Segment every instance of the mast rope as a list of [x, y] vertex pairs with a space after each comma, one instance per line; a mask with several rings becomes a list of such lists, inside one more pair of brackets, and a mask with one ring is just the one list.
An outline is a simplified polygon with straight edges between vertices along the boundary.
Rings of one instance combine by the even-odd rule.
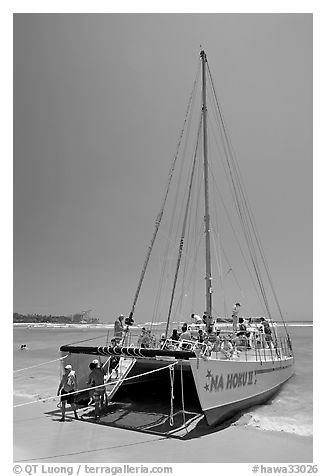
[[175, 291], [177, 283], [182, 255], [184, 243], [189, 212], [190, 202], [194, 176], [195, 168], [197, 160], [197, 154], [199, 137], [200, 129], [200, 124], [197, 136], [197, 140], [194, 154], [193, 158], [193, 162], [191, 172], [189, 187], [186, 205], [180, 240], [178, 256], [175, 273], [170, 302], [166, 327], [166, 336], [168, 335], [168, 331], [169, 327], [171, 314], [172, 310], [172, 307], [174, 300]]
[[169, 421], [171, 427], [172, 426], [174, 425], [174, 415], [173, 411], [174, 397], [174, 366], [172, 367], [171, 365], [170, 370], [170, 378], [171, 390], [170, 409], [170, 417]]
[[81, 343], [91, 341], [99, 338], [106, 337], [106, 338], [108, 337], [107, 334], [104, 334], [94, 337], [83, 340], [73, 342], [69, 344], [65, 344], [68, 345], [72, 345]]
[[[163, 294], [162, 292], [164, 280], [166, 279], [166, 271], [171, 245], [171, 243], [175, 241], [172, 238], [172, 233], [175, 223], [180, 224], [181, 216], [178, 221], [175, 218], [177, 207], [173, 206], [171, 218], [169, 221], [169, 228], [167, 236], [165, 249], [163, 255], [163, 263], [156, 298], [154, 305], [152, 321], [153, 322], [157, 316], [160, 303]], [[190, 131], [190, 127], [192, 122], [193, 111], [194, 107], [194, 101], [193, 99], [196, 93], [199, 71], [199, 67], [198, 69], [194, 86], [192, 93], [192, 99], [188, 102], [190, 103], [189, 114], [189, 118], [187, 122], [187, 128], [184, 141], [183, 150], [180, 169], [178, 177], [177, 184], [175, 188], [175, 195], [172, 202], [175, 204], [179, 202], [180, 191], [182, 187], [181, 186], [181, 181], [184, 175], [183, 172], [185, 164], [186, 154]], [[177, 231], [175, 234], [177, 235]]]
[[[246, 258], [243, 248], [239, 240], [238, 236], [236, 232], [226, 205], [222, 194], [218, 186], [213, 170], [211, 168], [211, 173], [214, 185], [213, 192], [217, 191], [219, 199], [215, 199], [215, 203], [219, 202], [221, 203], [232, 232], [235, 239], [243, 260], [251, 281], [253, 285], [254, 289], [261, 304], [262, 308], [264, 308], [264, 304], [262, 302], [262, 298], [257, 288], [257, 285], [252, 274], [252, 270], [249, 265]], [[223, 161], [222, 165], [231, 190], [232, 190], [232, 185]], [[238, 286], [241, 292], [241, 287], [235, 275], [232, 267], [229, 262], [229, 267], [232, 271], [236, 282]], [[227, 257], [224, 249], [221, 243], [223, 254], [227, 260]], [[218, 146], [218, 142], [214, 133], [215, 144]]]
[[54, 360], [49, 361], [34, 365], [25, 368], [14, 370], [13, 369], [13, 373], [19, 372], [31, 369], [32, 368], [38, 367], [44, 365], [55, 362], [62, 360], [63, 360], [68, 357], [68, 355]]
[[260, 289], [262, 295], [265, 303], [265, 307], [268, 314], [270, 316], [269, 308], [266, 295], [258, 265], [257, 257], [250, 230], [250, 223], [252, 229], [253, 225], [249, 208], [248, 201], [245, 195], [243, 187], [241, 185], [241, 177], [238, 165], [235, 159], [231, 143], [220, 105], [215, 89], [209, 67], [208, 67], [211, 84], [215, 100], [217, 119], [221, 134], [222, 144], [229, 172], [229, 175], [234, 193], [235, 204], [236, 206], [242, 227], [247, 243], [252, 262]]
[[[239, 249], [254, 289], [257, 295], [258, 300], [260, 301], [262, 308], [264, 308], [261, 298], [261, 296], [258, 291], [255, 280], [254, 280], [251, 269], [247, 262], [244, 252], [241, 245], [234, 228], [226, 207], [217, 186], [216, 187], [219, 194], [219, 198], [225, 210], [227, 218], [231, 227], [231, 229]], [[214, 229], [214, 234], [217, 235], [216, 238], [221, 248], [222, 253], [228, 267], [228, 270], [223, 279], [230, 273], [232, 273], [235, 282], [239, 289], [241, 295], [245, 300], [245, 296], [241, 286], [234, 270], [228, 258], [224, 247], [222, 242], [218, 239], [218, 234]], [[227, 316], [227, 310], [225, 314]], [[214, 181], [215, 179], [213, 175]], [[217, 202], [217, 198], [215, 201]]]
[[[272, 293], [281, 318], [287, 335], [288, 333], [281, 308], [278, 300], [267, 261], [263, 250], [262, 245], [250, 206], [248, 198], [242, 185], [242, 181], [240, 171], [225, 122], [215, 88], [209, 66], [208, 66], [209, 76], [217, 110], [218, 121], [221, 133], [222, 143], [225, 152], [225, 156], [229, 170], [235, 196], [235, 201], [241, 222], [243, 226], [243, 231], [247, 241], [249, 251], [254, 269], [268, 316], [271, 318], [271, 314], [260, 270], [258, 264], [258, 257], [256, 251], [256, 246], [265, 269]], [[256, 245], [254, 245], [253, 236], [254, 236]]]
[[161, 208], [156, 218], [154, 230], [152, 238], [150, 242], [143, 267], [141, 273], [135, 296], [132, 305], [129, 318], [133, 316], [138, 299], [140, 291], [144, 278], [152, 251], [156, 238], [162, 219], [164, 211], [172, 180], [173, 175], [177, 160], [179, 156], [179, 152], [181, 144], [188, 118], [190, 107], [193, 101], [193, 97], [197, 82], [197, 76], [193, 85], [193, 86], [188, 103], [184, 120], [182, 129], [179, 138], [176, 151], [168, 175], [168, 179]]
[[[193, 298], [191, 310], [194, 308], [194, 301], [196, 281], [195, 281], [194, 277], [197, 271], [198, 265], [198, 257], [200, 246], [204, 236], [204, 223], [202, 222], [201, 228], [199, 233], [200, 237], [195, 248], [195, 252], [193, 257], [189, 256], [187, 251], [185, 251], [185, 255], [190, 259], [184, 261], [188, 263], [187, 264], [189, 269], [184, 269], [184, 274], [188, 276], [183, 276], [184, 286], [184, 291], [188, 293], [192, 283], [193, 290], [192, 294]], [[183, 296], [180, 295], [176, 305], [176, 307], [182, 307], [182, 300]]]
[[[177, 362], [157, 369], [156, 369], [129, 377], [119, 379], [115, 381], [116, 384], [121, 381], [127, 381], [157, 372], [169, 368], [171, 374], [171, 368], [174, 368]], [[29, 402], [13, 405], [13, 408], [16, 408], [36, 403], [44, 402], [48, 400], [51, 400], [56, 398], [60, 398], [60, 395], [58, 395], [42, 398]], [[97, 386], [93, 386], [88, 388], [86, 388], [72, 392], [69, 392], [69, 395], [76, 395], [87, 391], [105, 387], [109, 385], [113, 385], [111, 381], [104, 383]]]
[[188, 433], [188, 429], [186, 425], [185, 411], [184, 398], [184, 393], [183, 376], [183, 371], [182, 360], [180, 361], [181, 367], [180, 371], [181, 377], [181, 395], [182, 405], [183, 419], [184, 427], [186, 428], [186, 432]]

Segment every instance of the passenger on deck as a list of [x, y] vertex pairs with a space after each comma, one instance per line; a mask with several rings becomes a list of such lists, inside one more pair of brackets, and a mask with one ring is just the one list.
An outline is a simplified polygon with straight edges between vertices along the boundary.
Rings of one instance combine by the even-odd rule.
[[221, 346], [221, 351], [225, 356], [227, 359], [231, 359], [234, 350], [230, 339], [229, 336], [224, 335]]
[[156, 348], [157, 343], [156, 336], [152, 333], [150, 331], [150, 340], [151, 338], [150, 347], [152, 348]]
[[245, 334], [244, 333], [240, 333], [238, 332], [236, 336], [233, 340], [234, 347], [237, 349], [242, 350], [246, 350], [248, 347], [248, 340]]
[[197, 338], [199, 343], [203, 343], [205, 338], [205, 335], [202, 329], [199, 329], [198, 332], [198, 336]]
[[[74, 392], [76, 392], [77, 388], [76, 374], [71, 365], [66, 365], [64, 369], [64, 374], [62, 377], [57, 393], [58, 396], [61, 396], [60, 400], [61, 404], [62, 417], [60, 421], [65, 421], [66, 402], [70, 404], [74, 412], [75, 418], [78, 419], [77, 410], [75, 403], [75, 396]], [[74, 393], [71, 395], [69, 394]]]
[[209, 353], [216, 350], [218, 347], [219, 342], [219, 338], [213, 330], [213, 327], [210, 326], [207, 330], [207, 333], [204, 339], [204, 341], [206, 344], [208, 348]]
[[240, 306], [241, 306], [239, 302], [238, 302], [233, 306], [232, 313], [233, 327], [233, 331], [235, 332], [237, 331], [237, 327], [238, 315]]
[[261, 318], [261, 322], [263, 326], [265, 337], [265, 341], [267, 345], [271, 350], [272, 347], [273, 340], [272, 337], [272, 332], [269, 324], [267, 320], [263, 317]]
[[237, 336], [245, 335], [247, 330], [245, 322], [243, 318], [241, 317], [239, 317], [238, 323], [239, 321], [238, 328]]
[[151, 332], [150, 330], [146, 330], [144, 337], [142, 339], [141, 347], [144, 348], [150, 348], [152, 344], [152, 339]]
[[161, 333], [160, 344], [160, 349], [162, 349], [164, 347], [166, 339], [164, 332], [162, 335]]
[[137, 342], [137, 346], [139, 347], [143, 347], [142, 344], [143, 344], [143, 340], [145, 336], [146, 333], [146, 329], [147, 328], [143, 327], [140, 334]]
[[117, 340], [117, 342], [121, 341], [123, 336], [123, 332], [127, 329], [125, 329], [123, 323], [124, 319], [124, 315], [122, 313], [117, 319], [114, 324], [114, 336]]
[[193, 319], [196, 324], [198, 324], [202, 323], [203, 320], [202, 319], [199, 315], [193, 314], [191, 314], [191, 318]]
[[178, 341], [179, 339], [179, 335], [177, 330], [175, 329], [174, 328], [171, 336], [170, 339], [175, 340], [173, 341]]
[[[182, 324], [181, 333], [179, 337], [179, 342], [184, 341], [184, 340], [191, 341], [192, 339], [191, 334], [189, 329], [188, 331], [188, 327], [186, 323]], [[192, 346], [191, 345], [190, 343], [183, 342], [180, 347], [180, 343], [178, 348], [181, 348], [183, 350], [190, 350], [188, 349]]]
[[211, 343], [215, 341], [215, 337], [216, 337], [214, 333], [213, 332], [212, 326], [211, 328], [210, 326], [207, 330], [204, 341], [207, 343], [211, 342]]
[[88, 365], [91, 371], [88, 379], [87, 384], [96, 388], [90, 392], [93, 399], [95, 403], [95, 420], [100, 420], [100, 405], [103, 406], [106, 394], [106, 390], [104, 384], [104, 373], [100, 365], [98, 360], [94, 360]]
[[190, 331], [189, 331], [186, 323], [185, 322], [182, 326], [182, 331], [180, 335], [179, 340], [191, 340], [191, 336]]
[[216, 352], [217, 352], [221, 350], [221, 345], [220, 330], [217, 330], [216, 333], [216, 340], [215, 342], [212, 350]]

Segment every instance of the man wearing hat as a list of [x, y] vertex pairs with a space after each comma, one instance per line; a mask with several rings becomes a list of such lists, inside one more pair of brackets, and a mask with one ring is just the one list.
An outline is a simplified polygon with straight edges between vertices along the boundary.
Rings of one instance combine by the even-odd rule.
[[61, 421], [65, 421], [66, 402], [71, 405], [75, 415], [75, 418], [78, 419], [77, 410], [75, 403], [75, 396], [74, 392], [76, 392], [77, 388], [76, 374], [71, 365], [69, 364], [64, 367], [64, 374], [62, 377], [58, 390], [57, 395], [60, 396], [62, 416]]
[[100, 420], [100, 406], [104, 404], [106, 393], [104, 382], [104, 368], [100, 365], [99, 361], [96, 359], [89, 364], [89, 368], [91, 371], [88, 379], [87, 384], [96, 388], [92, 391], [90, 391], [90, 396], [94, 399], [95, 407], [95, 420]]
[[124, 319], [124, 315], [122, 314], [120, 314], [114, 324], [114, 336], [118, 343], [119, 343], [120, 340], [122, 340], [123, 333], [125, 330], [123, 323]]

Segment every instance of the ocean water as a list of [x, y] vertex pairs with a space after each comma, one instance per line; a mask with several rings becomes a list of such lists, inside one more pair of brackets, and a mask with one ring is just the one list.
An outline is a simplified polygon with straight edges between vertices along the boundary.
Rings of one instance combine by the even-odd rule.
[[242, 424], [266, 430], [289, 432], [303, 436], [313, 436], [313, 430], [313, 330], [312, 326], [303, 326], [295, 325], [289, 327], [295, 358], [295, 374], [288, 382], [284, 384], [279, 393], [271, 400], [266, 404], [250, 409], [243, 417], [239, 419], [238, 424]]
[[[113, 332], [112, 325], [110, 329], [100, 328], [40, 328], [14, 327], [13, 334], [13, 363], [14, 367], [13, 382], [13, 389], [14, 405], [29, 402], [35, 402], [40, 399], [49, 398], [56, 395], [60, 377], [59, 346], [66, 344], [105, 345], [108, 338], [111, 338]], [[285, 384], [277, 395], [266, 404], [255, 407], [249, 409], [232, 424], [234, 425], [254, 427], [261, 430], [279, 431], [291, 433], [303, 436], [312, 436], [313, 430], [313, 329], [311, 324], [292, 323], [289, 328], [295, 355], [295, 375]], [[27, 344], [27, 350], [23, 351], [19, 348], [23, 344]], [[134, 328], [132, 332], [136, 333], [140, 330]], [[31, 403], [35, 406], [39, 403]]]

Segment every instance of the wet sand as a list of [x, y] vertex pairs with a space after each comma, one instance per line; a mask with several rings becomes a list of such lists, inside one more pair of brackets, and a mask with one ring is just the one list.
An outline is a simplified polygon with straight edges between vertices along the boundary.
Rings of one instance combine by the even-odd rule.
[[198, 438], [184, 440], [113, 427], [75, 420], [71, 411], [66, 412], [67, 421], [60, 422], [60, 412], [57, 406], [57, 399], [14, 408], [13, 423], [14, 451], [13, 456], [14, 462], [95, 463], [204, 463], [311, 463], [313, 451], [312, 437], [305, 437], [283, 432], [274, 432], [259, 430], [249, 427], [231, 425]]

